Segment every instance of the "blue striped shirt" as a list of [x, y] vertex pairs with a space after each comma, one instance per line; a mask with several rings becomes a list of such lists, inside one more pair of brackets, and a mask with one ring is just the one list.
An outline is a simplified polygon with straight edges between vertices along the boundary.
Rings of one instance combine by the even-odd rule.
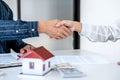
[[13, 20], [13, 15], [12, 11], [9, 7], [4, 1], [0, 0], [0, 53], [10, 53], [11, 49], [12, 49], [16, 52], [20, 52], [20, 49], [27, 45], [27, 43], [23, 42], [22, 39], [25, 38], [38, 36], [37, 25], [38, 22], [36, 21], [32, 21], [30, 22], [18, 20], [16, 21]]

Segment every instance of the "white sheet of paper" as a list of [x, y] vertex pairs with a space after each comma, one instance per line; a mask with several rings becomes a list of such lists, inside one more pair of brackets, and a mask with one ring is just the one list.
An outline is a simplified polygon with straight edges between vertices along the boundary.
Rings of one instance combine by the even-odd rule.
[[65, 55], [63, 56], [54, 56], [56, 57], [52, 59], [52, 63], [55, 64], [65, 63], [76, 64], [97, 64], [110, 63], [110, 59], [107, 58], [102, 56], [94, 55], [77, 55], [79, 56], [75, 55], [67, 55], [69, 56]]
[[9, 66], [20, 65], [21, 63], [21, 62], [17, 60], [17, 54], [15, 53], [7, 53], [9, 54], [6, 53], [4, 54], [0, 54], [0, 67], [5, 67]]

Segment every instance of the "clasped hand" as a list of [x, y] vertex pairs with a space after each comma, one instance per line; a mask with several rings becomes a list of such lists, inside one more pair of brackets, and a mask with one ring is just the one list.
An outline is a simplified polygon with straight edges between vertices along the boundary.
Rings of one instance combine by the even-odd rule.
[[74, 27], [72, 27], [72, 23], [71, 25], [72, 21], [68, 21], [64, 23], [64, 21], [56, 20], [51, 20], [49, 21], [43, 21], [39, 22], [38, 27], [39, 25], [38, 29], [39, 33], [43, 33], [47, 34], [50, 38], [53, 38], [59, 40], [64, 39], [71, 35], [72, 33], [73, 30], [74, 32]]

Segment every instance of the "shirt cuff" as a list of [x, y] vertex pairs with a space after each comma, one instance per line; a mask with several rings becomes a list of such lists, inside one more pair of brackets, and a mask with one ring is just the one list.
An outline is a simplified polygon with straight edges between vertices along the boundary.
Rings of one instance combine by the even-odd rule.
[[82, 29], [80, 35], [89, 35], [89, 33], [90, 33], [92, 28], [89, 28], [93, 26], [86, 24], [82, 23]]
[[29, 27], [29, 29], [30, 37], [34, 37], [39, 36], [38, 29], [38, 22], [36, 21], [34, 22], [30, 22]]

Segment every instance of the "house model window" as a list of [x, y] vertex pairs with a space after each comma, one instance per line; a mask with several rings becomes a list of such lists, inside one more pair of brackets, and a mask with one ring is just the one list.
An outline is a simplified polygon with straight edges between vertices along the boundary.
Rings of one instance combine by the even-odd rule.
[[34, 62], [29, 62], [29, 67], [30, 69], [34, 69], [34, 65], [35, 67]]

